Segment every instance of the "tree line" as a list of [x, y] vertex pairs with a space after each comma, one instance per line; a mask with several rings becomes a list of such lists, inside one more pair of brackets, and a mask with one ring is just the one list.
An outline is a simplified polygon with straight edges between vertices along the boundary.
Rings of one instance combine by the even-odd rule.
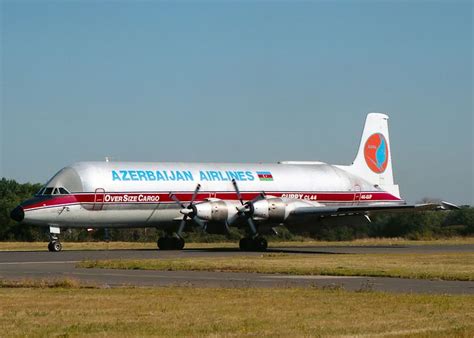
[[[337, 226], [323, 226], [313, 227], [311, 232], [303, 235], [317, 239], [334, 241], [376, 237], [399, 237], [409, 239], [425, 239], [442, 238], [456, 236], [474, 236], [474, 207], [464, 206], [459, 210], [440, 212], [434, 211], [378, 214], [371, 217], [372, 224], [353, 226], [349, 224]], [[21, 225], [10, 219], [10, 211], [21, 202], [33, 196], [40, 188], [42, 184], [33, 184], [29, 183], [21, 184], [13, 180], [2, 178], [0, 182], [0, 241], [46, 241], [48, 238], [46, 230], [35, 226]], [[119, 241], [155, 241], [161, 235], [160, 231], [153, 228], [146, 229], [112, 229], [89, 232], [85, 229], [71, 229], [62, 233], [63, 240], [76, 241], [105, 240]], [[186, 234], [186, 241], [214, 241], [237, 240], [242, 236], [242, 230], [232, 228], [228, 235], [210, 235], [197, 232]], [[287, 229], [280, 227], [277, 235], [271, 235], [269, 239], [280, 239], [289, 240], [301, 238], [290, 233]]]

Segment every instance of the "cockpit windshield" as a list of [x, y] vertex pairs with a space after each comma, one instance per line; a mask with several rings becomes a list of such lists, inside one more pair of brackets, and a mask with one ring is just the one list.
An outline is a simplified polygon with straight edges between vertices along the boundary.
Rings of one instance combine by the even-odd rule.
[[65, 188], [61, 187], [59, 189], [58, 187], [59, 193], [60, 194], [69, 194], [69, 193]]
[[71, 193], [66, 189], [63, 187], [44, 187], [36, 194], [39, 195], [66, 195]]

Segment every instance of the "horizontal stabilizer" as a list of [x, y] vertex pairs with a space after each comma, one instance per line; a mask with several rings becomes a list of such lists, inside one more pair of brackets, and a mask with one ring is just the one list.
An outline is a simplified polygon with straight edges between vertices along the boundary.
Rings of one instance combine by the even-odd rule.
[[442, 201], [441, 202], [441, 206], [443, 210], [458, 210], [461, 208], [456, 205], [448, 202]]

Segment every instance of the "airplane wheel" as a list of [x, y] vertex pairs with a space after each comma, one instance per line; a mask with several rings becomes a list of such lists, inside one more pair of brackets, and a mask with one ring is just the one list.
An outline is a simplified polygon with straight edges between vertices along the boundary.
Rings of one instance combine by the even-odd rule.
[[252, 242], [250, 238], [244, 237], [246, 238], [242, 238], [239, 242], [239, 247], [241, 251], [249, 251], [251, 250], [251, 246]]
[[254, 239], [254, 246], [256, 251], [266, 251], [268, 244], [266, 239], [262, 237], [258, 237]]
[[178, 250], [182, 250], [184, 248], [185, 244], [185, 242], [183, 238], [177, 238], [176, 243], [176, 249]]
[[254, 238], [250, 238], [246, 237], [241, 239], [239, 243], [239, 247], [241, 251], [264, 251], [267, 249], [268, 245], [267, 240], [263, 237], [258, 237]]
[[62, 249], [62, 244], [58, 241], [53, 241], [48, 244], [48, 250], [51, 252], [60, 252]]
[[160, 237], [157, 242], [157, 246], [160, 250], [164, 250], [164, 245], [165, 239], [164, 237]]
[[157, 245], [160, 250], [182, 250], [184, 247], [185, 243], [184, 239], [176, 237], [162, 237], [157, 241]]
[[170, 250], [171, 248], [170, 241], [168, 237], [160, 237], [157, 242], [158, 248], [161, 250]]

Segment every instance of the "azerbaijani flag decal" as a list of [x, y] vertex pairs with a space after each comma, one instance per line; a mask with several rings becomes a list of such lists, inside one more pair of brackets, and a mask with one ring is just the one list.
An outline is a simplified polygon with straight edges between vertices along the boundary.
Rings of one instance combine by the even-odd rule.
[[258, 171], [256, 172], [260, 181], [273, 181], [273, 177], [271, 173], [272, 172], [266, 171]]

